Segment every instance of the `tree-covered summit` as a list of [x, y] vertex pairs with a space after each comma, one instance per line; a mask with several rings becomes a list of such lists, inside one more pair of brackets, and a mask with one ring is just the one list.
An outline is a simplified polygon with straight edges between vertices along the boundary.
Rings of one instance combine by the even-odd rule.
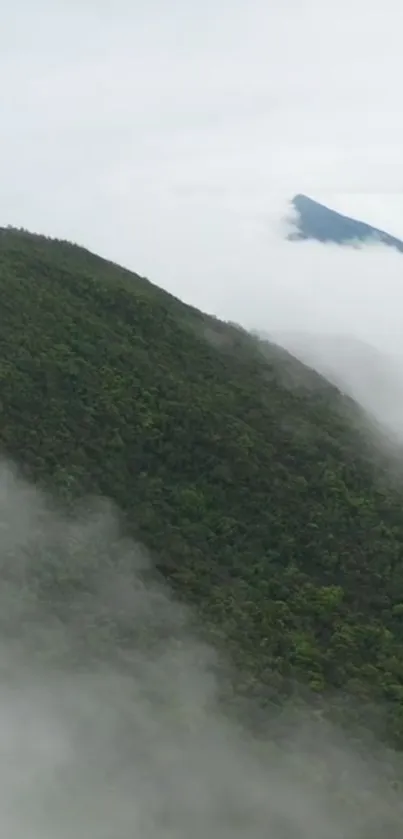
[[386, 708], [385, 736], [395, 745], [403, 746], [403, 494], [392, 480], [380, 456], [375, 460], [356, 407], [336, 389], [275, 345], [258, 341], [240, 329], [200, 313], [144, 279], [71, 244], [4, 228], [0, 233], [0, 439], [1, 450], [19, 464], [29, 476], [68, 495], [75, 492], [95, 492], [112, 498], [124, 512], [133, 531], [154, 554], [158, 567], [182, 598], [194, 605], [214, 636], [225, 646], [242, 675], [244, 689], [274, 701], [294, 690], [295, 680], [320, 696], [335, 692], [354, 696], [359, 709], [375, 703]]

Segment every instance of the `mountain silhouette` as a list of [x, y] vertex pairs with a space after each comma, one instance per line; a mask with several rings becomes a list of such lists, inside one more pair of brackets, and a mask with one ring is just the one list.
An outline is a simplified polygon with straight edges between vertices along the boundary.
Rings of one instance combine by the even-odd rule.
[[357, 245], [361, 243], [378, 241], [387, 246], [393, 247], [403, 254], [403, 242], [387, 233], [366, 223], [341, 214], [302, 194], [296, 194], [291, 202], [293, 213], [292, 223], [294, 230], [288, 234], [287, 239], [293, 241], [312, 239], [322, 242], [332, 242], [341, 245]]

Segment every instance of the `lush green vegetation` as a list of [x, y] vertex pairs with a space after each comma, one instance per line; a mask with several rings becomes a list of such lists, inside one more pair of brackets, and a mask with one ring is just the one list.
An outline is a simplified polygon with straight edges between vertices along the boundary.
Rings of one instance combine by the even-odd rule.
[[[159, 568], [184, 599], [196, 605], [217, 640], [225, 644], [239, 668], [245, 691], [272, 701], [295, 690], [295, 680], [319, 697], [334, 691], [355, 696], [357, 712], [376, 725], [375, 711], [363, 710], [379, 702], [386, 709], [384, 737], [403, 747], [403, 538], [402, 493], [379, 458], [376, 464], [353, 405], [335, 389], [274, 346], [258, 342], [239, 329], [200, 314], [143, 279], [70, 244], [13, 230], [0, 230], [0, 447], [38, 481], [48, 483], [66, 494], [92, 490], [114, 498], [138, 537], [155, 553]], [[333, 713], [345, 713], [333, 697]]]

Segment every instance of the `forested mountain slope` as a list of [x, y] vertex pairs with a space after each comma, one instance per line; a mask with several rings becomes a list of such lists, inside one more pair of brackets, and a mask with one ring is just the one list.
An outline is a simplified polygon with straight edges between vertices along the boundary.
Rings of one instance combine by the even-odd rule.
[[185, 600], [195, 605], [215, 636], [222, 640], [240, 670], [246, 691], [256, 690], [273, 701], [290, 692], [295, 678], [319, 695], [335, 689], [354, 695], [361, 710], [374, 701], [387, 707], [385, 736], [395, 745], [403, 746], [403, 538], [402, 495], [359, 430], [359, 411], [332, 386], [280, 349], [191, 309], [145, 280], [72, 245], [9, 229], [0, 233], [0, 446], [28, 475], [65, 493], [94, 491], [111, 497], [127, 515], [130, 526], [154, 554], [160, 570]]

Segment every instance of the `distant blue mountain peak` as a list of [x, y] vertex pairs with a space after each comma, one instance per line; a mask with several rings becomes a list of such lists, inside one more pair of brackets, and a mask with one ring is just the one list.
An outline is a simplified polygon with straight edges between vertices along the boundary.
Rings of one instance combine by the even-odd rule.
[[290, 202], [294, 212], [292, 222], [294, 230], [287, 235], [287, 239], [291, 241], [298, 241], [310, 239], [322, 242], [330, 242], [342, 245], [351, 245], [369, 242], [377, 241], [387, 246], [393, 247], [403, 254], [403, 242], [387, 233], [366, 223], [341, 214], [310, 198], [303, 194], [297, 194]]

